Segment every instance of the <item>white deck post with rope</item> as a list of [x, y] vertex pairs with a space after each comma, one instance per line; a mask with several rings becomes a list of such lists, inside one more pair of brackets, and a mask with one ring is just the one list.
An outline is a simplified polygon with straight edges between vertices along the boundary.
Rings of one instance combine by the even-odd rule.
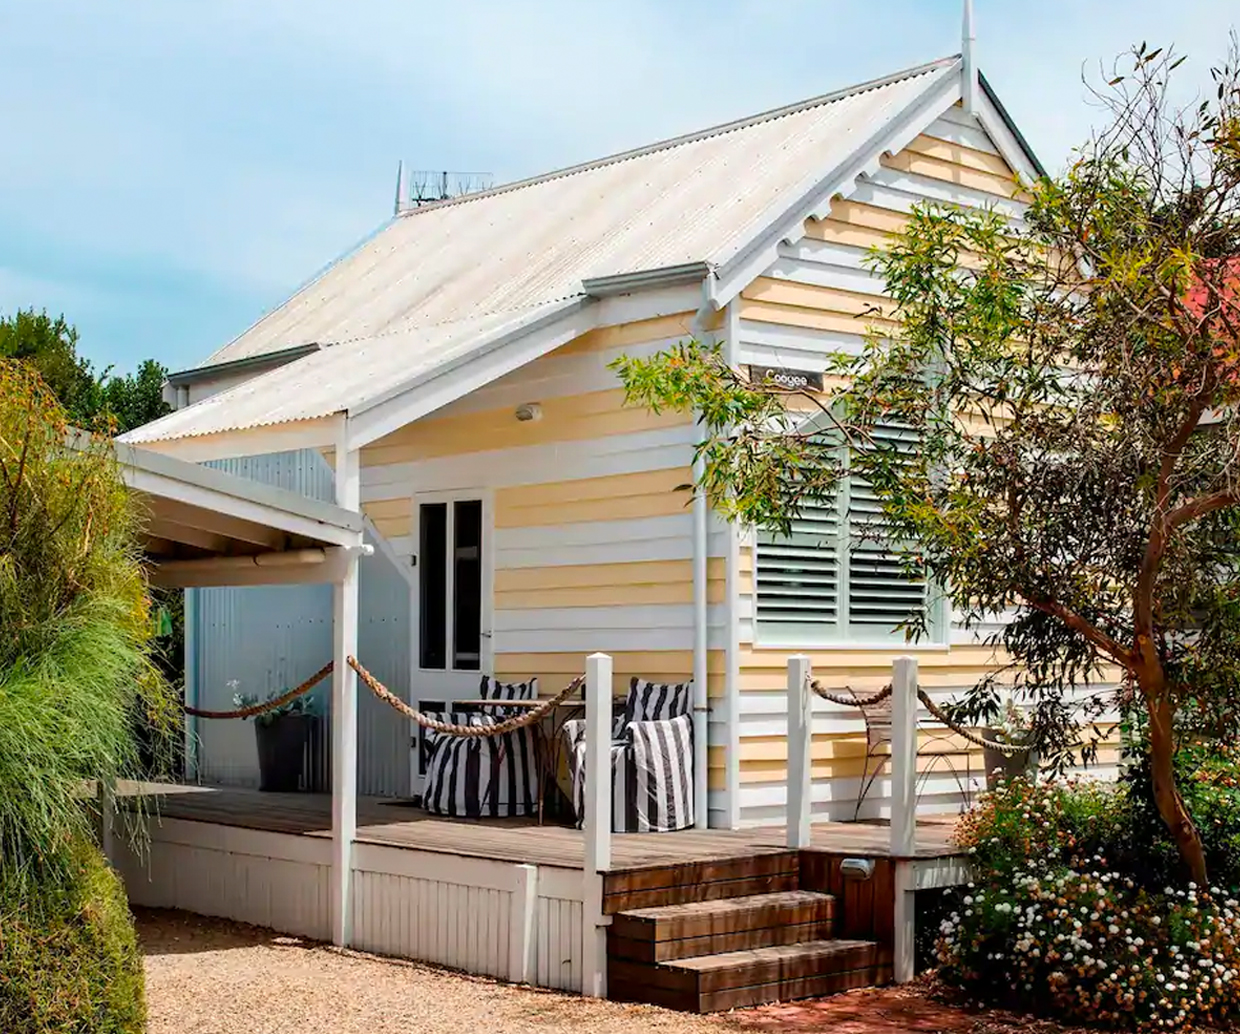
[[[352, 941], [353, 851], [357, 821], [357, 677], [347, 660], [357, 652], [359, 612], [358, 583], [358, 553], [350, 551], [345, 561], [343, 573], [333, 587], [333, 672], [331, 718], [332, 754], [332, 835], [331, 906], [333, 943], [343, 948]], [[360, 472], [359, 451], [348, 449], [348, 423], [346, 418], [342, 423], [335, 450], [335, 488], [337, 505], [352, 512], [360, 512]]]
[[603, 912], [603, 873], [610, 867], [612, 822], [611, 797], [611, 726], [613, 661], [609, 655], [597, 653], [588, 656], [586, 664], [585, 703], [586, 741], [583, 831], [584, 835], [584, 870], [582, 938], [583, 995], [604, 999], [607, 992], [607, 918]]
[[788, 772], [786, 829], [786, 841], [789, 848], [798, 850], [809, 847], [811, 838], [812, 758], [812, 695], [811, 691], [812, 669], [811, 659], [805, 655], [789, 656], [787, 663], [787, 701], [788, 731], [787, 738]]
[[915, 911], [914, 906], [914, 857], [916, 850], [916, 814], [918, 663], [916, 658], [905, 656], [894, 660], [892, 684], [892, 771], [890, 851], [894, 868], [895, 903], [894, 910], [893, 975], [896, 983], [909, 982], [914, 976]]

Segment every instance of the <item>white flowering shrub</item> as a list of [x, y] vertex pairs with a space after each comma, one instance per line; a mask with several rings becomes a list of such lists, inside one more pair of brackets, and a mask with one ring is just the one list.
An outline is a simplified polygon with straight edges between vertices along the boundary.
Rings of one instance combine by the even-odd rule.
[[937, 952], [940, 978], [947, 984], [989, 1001], [1062, 1019], [1117, 1027], [1171, 1029], [1192, 1024], [1222, 1028], [1240, 1021], [1240, 903], [1216, 890], [1207, 892], [1190, 884], [1186, 890], [1149, 894], [1127, 878], [1106, 871], [1096, 856], [1090, 869], [1048, 866], [970, 887], [957, 910], [941, 923]]

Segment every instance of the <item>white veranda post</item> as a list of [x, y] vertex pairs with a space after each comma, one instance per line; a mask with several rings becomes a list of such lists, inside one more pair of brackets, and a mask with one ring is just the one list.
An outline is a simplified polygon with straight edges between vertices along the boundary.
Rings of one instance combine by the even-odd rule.
[[894, 870], [895, 899], [894, 906], [894, 977], [897, 982], [908, 982], [914, 975], [914, 858], [916, 851], [916, 786], [918, 661], [912, 657], [900, 657], [895, 660], [893, 667], [891, 766], [892, 775], [890, 849]]
[[613, 662], [609, 654], [595, 653], [587, 658], [585, 693], [586, 748], [583, 829], [585, 843], [582, 934], [583, 994], [601, 998], [606, 996], [606, 927], [609, 920], [603, 913], [603, 873], [610, 867], [612, 822], [611, 801], [611, 715]]
[[[331, 885], [332, 937], [335, 944], [346, 947], [352, 939], [353, 846], [356, 834], [357, 760], [357, 678], [346, 658], [356, 655], [358, 628], [358, 551], [349, 551], [341, 575], [334, 585], [333, 608], [333, 669], [331, 720], [332, 750], [332, 825], [333, 847]], [[343, 433], [336, 451], [336, 499], [339, 506], [354, 512], [360, 511], [360, 470], [358, 451], [348, 451]]]
[[788, 770], [786, 833], [788, 847], [794, 849], [808, 848], [811, 838], [811, 799], [812, 795], [811, 762], [812, 732], [812, 697], [810, 686], [812, 671], [810, 657], [803, 655], [793, 655], [787, 661], [787, 698], [788, 732], [787, 738]]

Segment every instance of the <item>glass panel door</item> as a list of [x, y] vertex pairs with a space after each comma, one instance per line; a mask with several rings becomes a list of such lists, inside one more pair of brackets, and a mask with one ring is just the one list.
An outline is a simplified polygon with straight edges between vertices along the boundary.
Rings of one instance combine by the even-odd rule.
[[[414, 698], [419, 709], [430, 714], [450, 711], [452, 701], [477, 699], [480, 672], [489, 669], [488, 587], [489, 511], [480, 497], [441, 497], [420, 502], [417, 507], [418, 575], [416, 595]], [[415, 726], [411, 767], [415, 792], [419, 791], [428, 758], [425, 735]]]

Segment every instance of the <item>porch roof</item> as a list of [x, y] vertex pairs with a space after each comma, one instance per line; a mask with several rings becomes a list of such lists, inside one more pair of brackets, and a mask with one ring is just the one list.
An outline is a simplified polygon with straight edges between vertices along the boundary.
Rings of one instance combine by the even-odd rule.
[[286, 425], [293, 434], [302, 430], [305, 447], [336, 446], [335, 431], [325, 420], [340, 415], [354, 419], [370, 413], [381, 424], [384, 404], [421, 388], [428, 388], [435, 406], [444, 404], [435, 388], [444, 385], [463, 365], [498, 356], [505, 346], [549, 330], [552, 342], [570, 338], [588, 328], [586, 323], [570, 319], [587, 305], [586, 299], [574, 299], [439, 324], [406, 328], [396, 332], [350, 340], [319, 349], [128, 433], [119, 440], [160, 450], [162, 443]]
[[346, 553], [362, 547], [363, 523], [360, 514], [258, 482], [118, 443], [115, 451], [123, 480], [135, 495], [145, 517], [143, 545], [150, 565], [152, 584], [170, 587], [225, 585], [290, 584], [336, 580], [336, 569]]

